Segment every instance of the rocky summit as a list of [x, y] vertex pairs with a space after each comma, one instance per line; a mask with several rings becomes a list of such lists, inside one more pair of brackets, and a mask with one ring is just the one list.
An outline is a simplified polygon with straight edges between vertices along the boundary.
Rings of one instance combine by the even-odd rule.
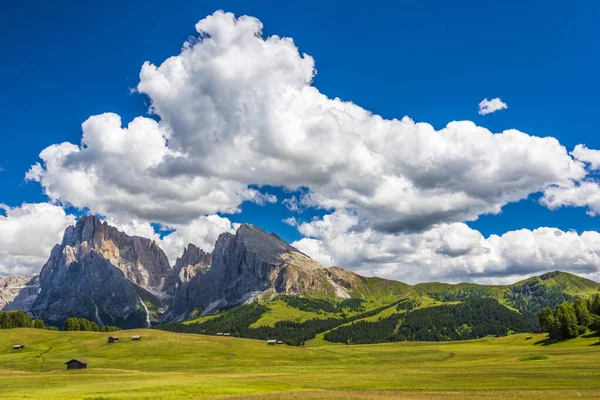
[[0, 310], [8, 311], [13, 310], [25, 310], [30, 309], [38, 294], [40, 288], [38, 275], [31, 275], [29, 276], [18, 276], [0, 277]]
[[86, 317], [102, 325], [106, 324], [130, 327], [149, 325], [154, 315], [163, 303], [163, 286], [171, 272], [167, 257], [154, 241], [145, 238], [129, 236], [94, 217], [82, 217], [74, 227], [67, 228], [61, 244], [55, 246], [40, 273], [40, 292], [28, 311], [37, 318], [41, 318], [51, 323], [60, 323], [70, 316], [79, 316]]
[[219, 237], [212, 252], [206, 252], [190, 243], [171, 268], [162, 249], [153, 240], [128, 235], [92, 216], [82, 218], [65, 231], [62, 242], [54, 247], [39, 276], [0, 278], [0, 310], [21, 309], [52, 324], [60, 325], [68, 317], [84, 317], [103, 325], [117, 325], [123, 327], [148, 326], [153, 323], [177, 321], [243, 303], [259, 296], [283, 294], [302, 296], [316, 294], [320, 296], [347, 298], [352, 296], [353, 290], [364, 283], [358, 275], [340, 268], [325, 268], [277, 236], [247, 224], [241, 225], [235, 234], [223, 233]]

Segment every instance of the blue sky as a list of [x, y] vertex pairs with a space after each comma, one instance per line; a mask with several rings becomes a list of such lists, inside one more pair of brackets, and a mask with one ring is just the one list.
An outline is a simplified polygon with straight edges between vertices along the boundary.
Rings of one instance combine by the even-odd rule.
[[[469, 120], [496, 133], [513, 128], [534, 136], [554, 136], [569, 152], [581, 142], [591, 149], [600, 148], [597, 124], [600, 57], [596, 38], [600, 37], [599, 8], [596, 1], [577, 1], [577, 7], [558, 1], [537, 2], [413, 1], [391, 2], [301, 2], [171, 1], [143, 1], [118, 2], [24, 1], [4, 6], [0, 28], [0, 89], [0, 110], [2, 141], [0, 148], [0, 202], [12, 207], [49, 200], [41, 186], [35, 182], [24, 182], [25, 172], [39, 160], [38, 155], [47, 146], [64, 142], [81, 143], [81, 125], [89, 116], [109, 112], [119, 113], [125, 125], [137, 116], [148, 116], [149, 97], [129, 91], [138, 84], [141, 65], [146, 61], [158, 65], [169, 57], [179, 54], [183, 41], [195, 34], [194, 23], [218, 10], [257, 17], [264, 25], [263, 36], [276, 35], [293, 38], [300, 52], [312, 55], [318, 72], [312, 84], [324, 95], [350, 101], [386, 119], [410, 117], [417, 122], [427, 122], [438, 130], [455, 120]], [[487, 236], [524, 228], [553, 227], [566, 231], [599, 230], [598, 217], [587, 216], [585, 207], [567, 207], [551, 210], [538, 204], [540, 194], [532, 193], [528, 199], [504, 205], [499, 215], [479, 215], [477, 221], [468, 221], [469, 226]], [[293, 215], [306, 221], [329, 214], [333, 209], [308, 208], [301, 214], [292, 212], [280, 202], [291, 194], [277, 186], [261, 190], [278, 196], [278, 203], [262, 205], [244, 201], [241, 214], [218, 213], [234, 222], [248, 222], [276, 232], [290, 242], [304, 238], [303, 233], [281, 221]], [[509, 107], [486, 116], [477, 114], [477, 106], [481, 99], [500, 97]], [[79, 214], [83, 212], [65, 203], [68, 212]]]

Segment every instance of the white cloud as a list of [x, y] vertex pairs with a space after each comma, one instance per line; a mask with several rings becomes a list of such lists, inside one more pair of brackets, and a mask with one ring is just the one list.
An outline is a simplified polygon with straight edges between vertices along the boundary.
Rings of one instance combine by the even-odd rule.
[[166, 236], [159, 242], [160, 246], [164, 249], [172, 265], [174, 265], [176, 258], [180, 256], [185, 248], [190, 242], [207, 252], [211, 252], [219, 235], [225, 232], [235, 233], [240, 224], [233, 223], [226, 218], [215, 215], [209, 216], [202, 216], [184, 225], [175, 226], [176, 231]]
[[600, 169], [600, 151], [598, 150], [588, 149], [584, 144], [577, 144], [571, 154], [575, 159], [579, 160], [588, 164], [591, 170], [596, 170]]
[[[381, 259], [397, 259], [397, 254], [415, 252], [415, 265], [420, 251], [428, 254], [428, 247], [410, 247], [446, 226], [463, 233], [461, 242], [448, 244], [450, 251], [479, 233], [465, 231], [460, 222], [474, 220], [482, 214], [499, 213], [504, 205], [527, 198], [532, 193], [546, 192], [545, 198], [559, 198], [552, 191], [572, 187], [586, 180], [591, 155], [575, 148], [572, 157], [555, 138], [532, 136], [514, 129], [494, 133], [469, 121], [456, 121], [437, 131], [431, 124], [415, 122], [409, 118], [387, 120], [352, 103], [326, 97], [311, 84], [316, 71], [312, 57], [300, 53], [292, 39], [275, 36], [263, 38], [261, 21], [217, 11], [196, 24], [200, 39], [185, 43], [181, 52], [157, 66], [147, 62], [142, 66], [137, 92], [147, 95], [160, 122], [140, 116], [124, 126], [119, 115], [109, 113], [93, 116], [83, 123], [81, 144], [62, 143], [53, 145], [40, 152], [41, 163], [34, 165], [25, 178], [39, 182], [52, 201], [108, 216], [130, 231], [150, 232], [150, 222], [157, 222], [178, 231], [164, 243], [178, 250], [188, 241], [197, 242], [196, 234], [212, 239], [218, 229], [231, 230], [231, 222], [212, 220], [205, 215], [237, 212], [244, 200], [264, 204], [276, 201], [275, 197], [252, 188], [267, 185], [303, 190], [303, 196], [283, 200], [285, 205], [296, 212], [312, 206], [336, 211], [333, 215], [351, 218], [352, 230], [341, 233], [358, 247], [338, 243], [334, 256], [325, 240], [305, 239], [304, 246], [319, 252], [319, 259], [360, 266], [355, 261], [364, 245]], [[489, 113], [507, 107], [499, 98], [481, 101], [480, 113]], [[385, 252], [375, 251], [379, 239], [392, 241]], [[299, 227], [309, 237], [312, 224]], [[555, 208], [557, 203], [543, 200], [542, 204]], [[588, 206], [595, 201], [591, 195], [584, 205]], [[456, 268], [445, 262], [446, 266], [456, 273]], [[177, 250], [167, 250], [172, 258]]]
[[520, 230], [508, 232], [501, 236], [495, 235], [485, 238], [477, 231], [462, 223], [440, 224], [422, 233], [394, 235], [378, 232], [369, 228], [361, 230], [359, 219], [354, 215], [337, 212], [319, 220], [300, 225], [299, 230], [308, 237], [292, 243], [300, 250], [328, 265], [342, 265], [360, 273], [398, 279], [412, 283], [437, 280], [448, 281], [462, 281], [475, 280], [480, 282], [497, 283], [513, 282], [526, 276], [557, 269], [574, 272], [596, 278], [600, 277], [600, 234], [594, 231], [578, 233], [543, 227], [533, 230]]
[[479, 103], [479, 115], [486, 115], [504, 109], [508, 108], [507, 104], [503, 102], [500, 98], [494, 98], [490, 100], [486, 98]]
[[27, 178], [40, 182], [51, 199], [105, 215], [115, 214], [168, 224], [179, 224], [202, 215], [236, 211], [245, 199], [262, 203], [266, 200], [248, 187], [255, 184], [306, 188], [307, 192], [300, 200], [285, 202], [292, 209], [309, 206], [355, 211], [379, 230], [393, 232], [425, 229], [435, 224], [474, 220], [481, 214], [498, 213], [503, 205], [520, 200], [551, 185], [565, 185], [586, 175], [583, 164], [573, 159], [554, 137], [534, 137], [513, 129], [495, 134], [468, 121], [452, 122], [438, 132], [427, 123], [416, 123], [408, 118], [387, 120], [349, 102], [327, 98], [311, 85], [315, 71], [312, 57], [300, 53], [291, 38], [261, 37], [262, 24], [258, 19], [217, 12], [195, 25], [203, 40], [187, 43], [179, 55], [169, 58], [159, 66], [144, 63], [137, 90], [151, 98], [151, 111], [160, 116], [160, 122], [139, 116], [124, 129], [116, 114], [95, 115], [83, 124], [82, 146], [65, 143], [47, 148], [41, 154], [43, 165], [34, 165]]
[[600, 187], [598, 183], [594, 181], [586, 181], [574, 182], [564, 185], [558, 185], [548, 188], [540, 199], [540, 203], [552, 210], [558, 209], [563, 206], [574, 207], [586, 207], [588, 215], [593, 216], [600, 214]]
[[155, 232], [154, 228], [150, 223], [137, 220], [129, 220], [125, 221], [110, 217], [105, 219], [109, 224], [116, 227], [120, 230], [131, 236], [140, 236], [152, 239], [164, 250], [171, 265], [174, 265], [177, 258], [182, 255], [184, 249], [190, 242], [207, 252], [212, 251], [219, 235], [226, 232], [235, 233], [239, 224], [233, 223], [228, 219], [217, 215], [202, 216], [183, 224], [176, 224], [163, 228], [174, 231], [166, 235], [161, 239], [159, 234]]
[[293, 216], [282, 220], [282, 222], [290, 226], [295, 227], [299, 225], [299, 221]]
[[31, 204], [25, 203], [18, 207], [10, 207], [0, 203], [0, 208], [6, 215], [0, 215], [0, 275], [23, 274], [37, 273], [47, 260], [51, 250], [55, 244], [61, 242], [63, 233], [66, 228], [74, 223], [75, 219], [74, 215], [67, 215], [61, 207], [43, 203]]

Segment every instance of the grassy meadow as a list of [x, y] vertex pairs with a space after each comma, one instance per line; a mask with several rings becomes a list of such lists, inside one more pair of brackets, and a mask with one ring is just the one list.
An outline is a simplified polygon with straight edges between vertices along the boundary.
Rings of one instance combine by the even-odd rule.
[[[438, 343], [410, 342], [368, 345], [308, 347], [270, 346], [256, 340], [163, 332], [156, 330], [134, 330], [116, 332], [123, 342], [116, 344], [106, 344], [108, 333], [82, 332], [61, 332], [31, 329], [0, 330], [0, 399], [86, 399], [90, 400], [125, 399], [367, 399], [547, 399], [600, 398], [600, 348], [597, 337], [584, 337], [548, 345], [544, 335], [533, 335], [530, 341], [523, 334], [500, 338], [488, 338], [471, 341]], [[88, 362], [88, 369], [67, 371], [64, 363], [72, 358], [85, 358]], [[24, 350], [11, 350], [13, 343], [26, 345]], [[135, 333], [143, 336], [138, 343], [130, 340]]]

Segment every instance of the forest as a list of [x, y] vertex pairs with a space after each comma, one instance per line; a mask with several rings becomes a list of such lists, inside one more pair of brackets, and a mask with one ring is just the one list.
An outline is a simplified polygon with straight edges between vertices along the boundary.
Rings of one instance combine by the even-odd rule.
[[600, 332], [600, 294], [597, 294], [589, 299], [578, 298], [572, 302], [566, 301], [560, 304], [553, 310], [549, 307], [544, 308], [538, 313], [541, 330], [549, 334], [549, 338], [553, 340], [562, 340], [576, 337], [589, 331]]
[[360, 321], [350, 325], [337, 328], [325, 334], [325, 339], [329, 341], [352, 344], [361, 344], [408, 340], [413, 341], [435, 341], [472, 339], [490, 335], [504, 336], [512, 332], [527, 332], [535, 329], [535, 324], [517, 312], [510, 310], [493, 299], [484, 299], [466, 298], [463, 303], [444, 305], [414, 310], [404, 314], [399, 313], [375, 322]]

